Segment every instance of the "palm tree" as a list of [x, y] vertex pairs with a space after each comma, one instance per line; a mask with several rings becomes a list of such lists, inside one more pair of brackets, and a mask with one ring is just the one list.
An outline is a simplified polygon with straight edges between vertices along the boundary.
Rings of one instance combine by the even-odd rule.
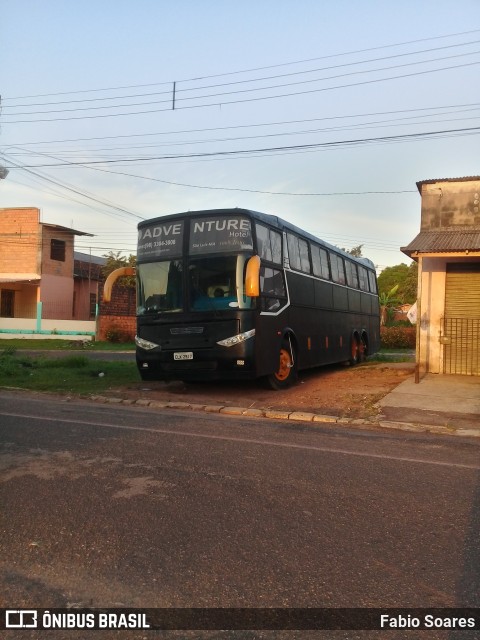
[[400, 299], [395, 296], [399, 287], [398, 283], [387, 292], [382, 292], [379, 294], [380, 316], [380, 325], [385, 326], [388, 315], [388, 310], [401, 302]]

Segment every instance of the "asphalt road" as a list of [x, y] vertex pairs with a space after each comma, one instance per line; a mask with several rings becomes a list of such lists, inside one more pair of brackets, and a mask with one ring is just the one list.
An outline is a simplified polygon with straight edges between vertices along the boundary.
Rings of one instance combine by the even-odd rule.
[[[223, 416], [161, 411], [0, 392], [0, 471], [2, 511], [0, 589], [7, 607], [117, 606], [122, 607], [480, 607], [480, 443], [406, 434], [388, 434], [250, 420]], [[376, 632], [327, 632], [239, 632], [171, 633], [161, 638], [381, 638]], [[40, 635], [25, 631], [10, 638], [157, 637], [154, 632], [91, 633], [45, 632]], [[444, 638], [473, 637], [444, 632], [388, 633], [388, 638]]]

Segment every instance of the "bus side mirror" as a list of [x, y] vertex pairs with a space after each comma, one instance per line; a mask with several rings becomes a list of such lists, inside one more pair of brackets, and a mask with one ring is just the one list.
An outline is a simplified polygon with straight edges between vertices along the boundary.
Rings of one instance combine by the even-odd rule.
[[256, 255], [250, 258], [247, 263], [246, 269], [245, 284], [245, 292], [247, 296], [254, 297], [258, 297], [260, 294], [260, 257]]

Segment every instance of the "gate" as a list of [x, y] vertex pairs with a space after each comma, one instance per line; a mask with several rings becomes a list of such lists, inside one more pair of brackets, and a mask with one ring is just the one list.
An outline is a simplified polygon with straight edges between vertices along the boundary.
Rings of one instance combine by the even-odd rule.
[[443, 370], [446, 374], [480, 375], [480, 318], [455, 318], [445, 317], [443, 330], [444, 356], [443, 361], [444, 365]]
[[447, 264], [445, 299], [445, 312], [442, 342], [444, 346], [444, 373], [468, 375], [480, 375], [480, 262], [459, 262]]

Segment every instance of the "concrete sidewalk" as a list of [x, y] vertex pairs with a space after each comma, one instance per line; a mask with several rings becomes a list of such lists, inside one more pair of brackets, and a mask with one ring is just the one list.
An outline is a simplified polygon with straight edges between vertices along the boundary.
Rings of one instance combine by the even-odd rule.
[[392, 423], [407, 423], [429, 427], [435, 427], [460, 432], [464, 435], [480, 435], [480, 376], [468, 376], [427, 374], [416, 384], [413, 376], [404, 381], [377, 403], [381, 410], [380, 425], [384, 421]]

